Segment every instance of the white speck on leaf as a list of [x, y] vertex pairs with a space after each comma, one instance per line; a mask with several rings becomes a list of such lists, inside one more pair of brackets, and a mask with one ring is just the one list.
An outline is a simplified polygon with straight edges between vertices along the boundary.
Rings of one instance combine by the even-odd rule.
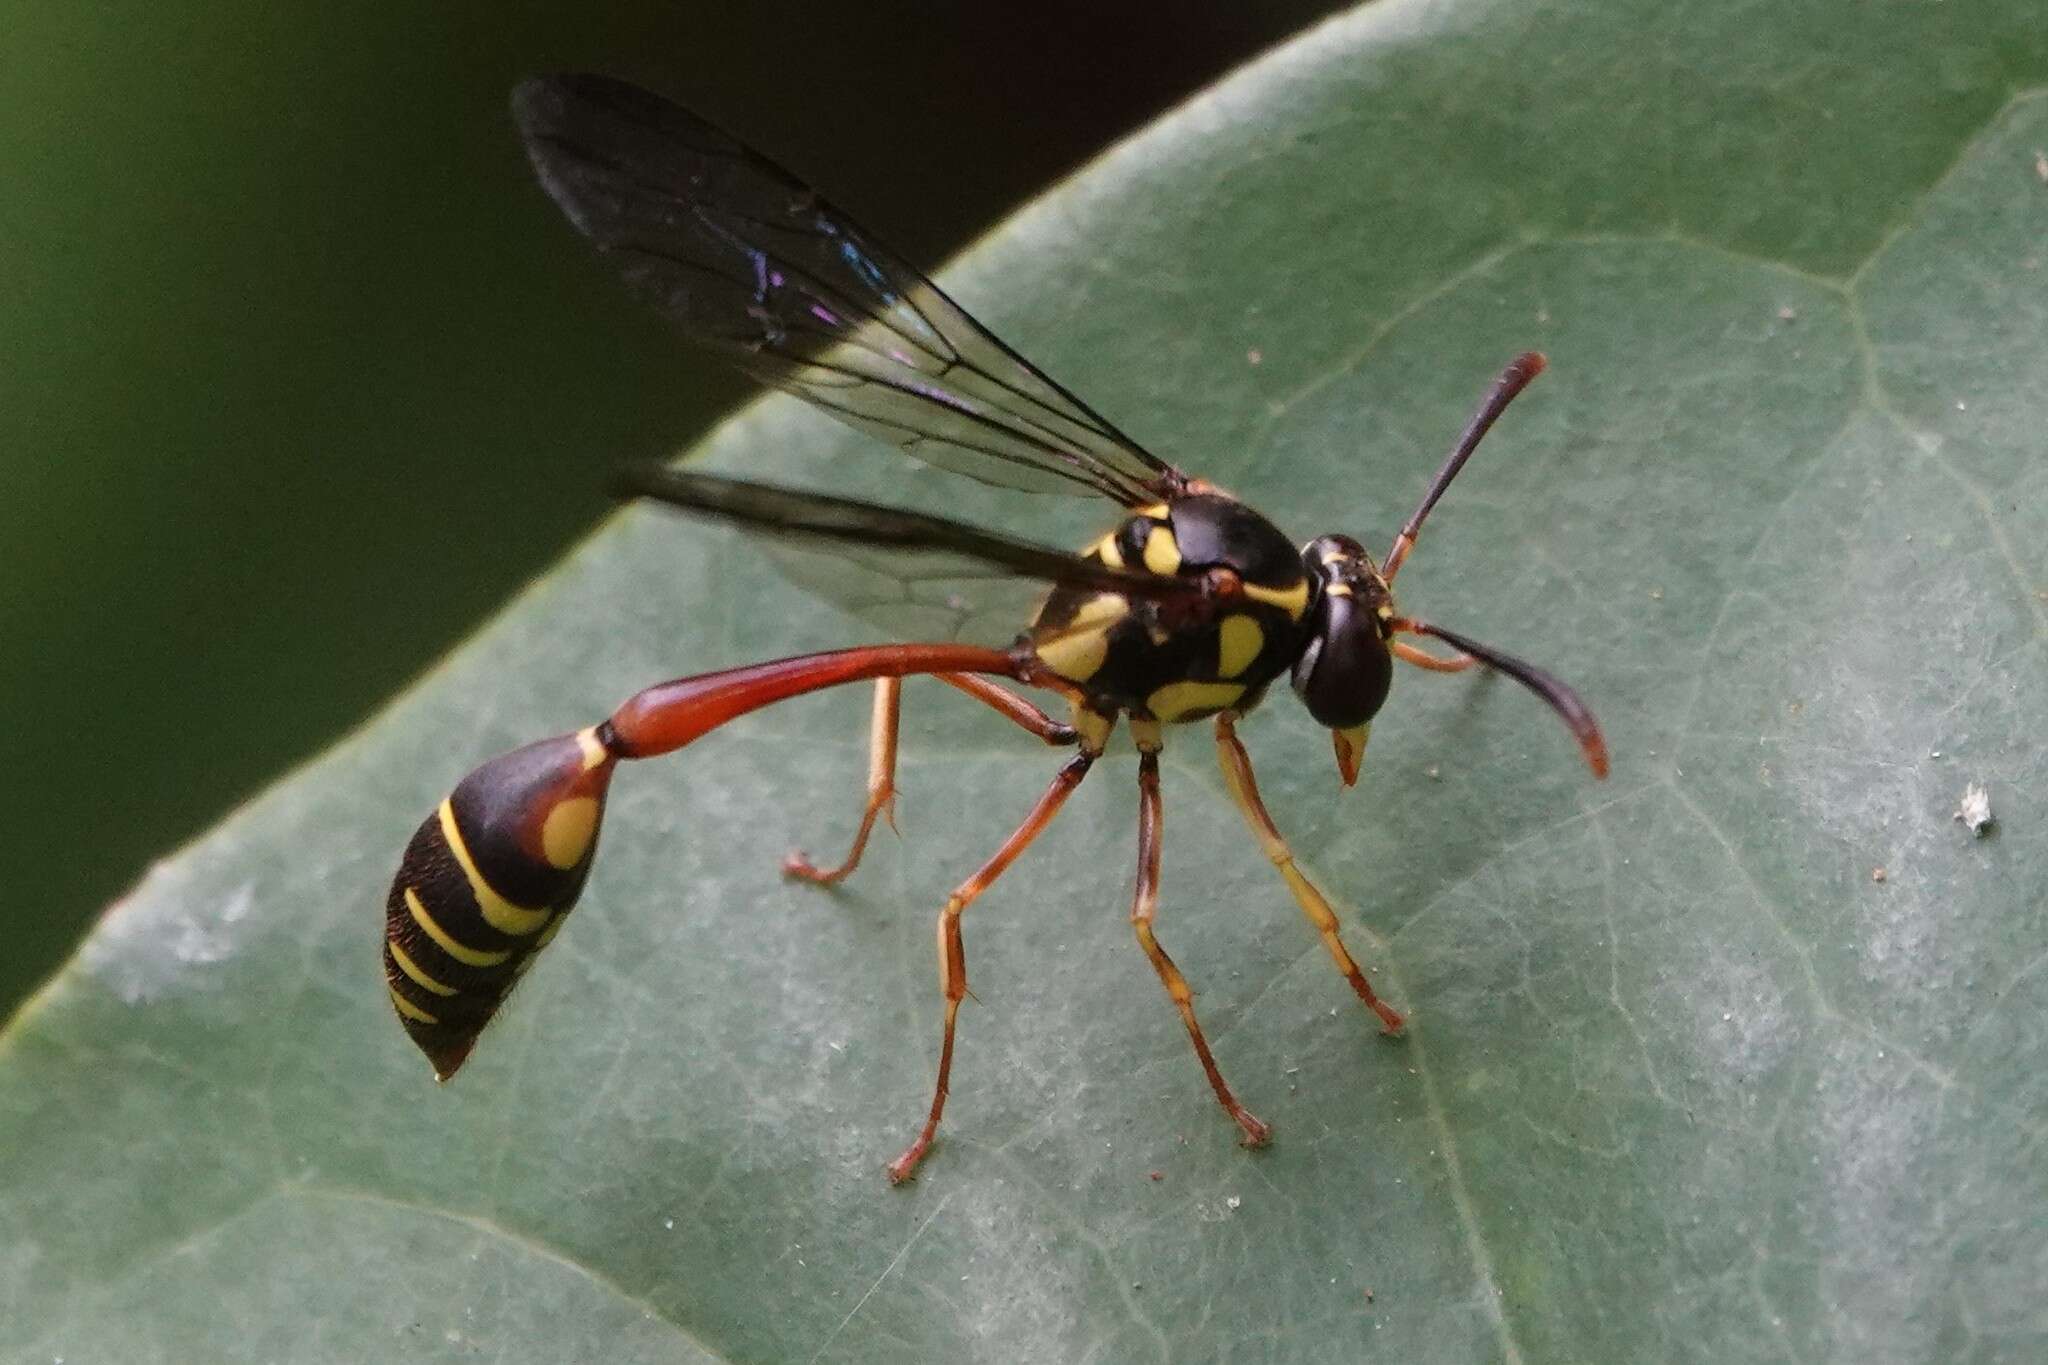
[[1973, 835], [1981, 838], [1994, 821], [1989, 802], [1988, 791], [1977, 783], [1969, 783], [1952, 818], [1965, 825]]

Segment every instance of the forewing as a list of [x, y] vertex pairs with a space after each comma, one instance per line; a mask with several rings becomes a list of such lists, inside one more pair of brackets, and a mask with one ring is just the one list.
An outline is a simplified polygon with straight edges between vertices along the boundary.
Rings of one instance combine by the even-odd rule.
[[1136, 508], [1182, 487], [1185, 476], [1144, 450], [981, 327], [932, 283], [783, 169], [678, 106], [628, 83], [596, 75], [560, 75], [526, 81], [514, 93], [514, 114], [543, 185], [575, 225], [621, 265], [629, 286], [698, 342], [721, 351], [747, 372], [931, 463], [988, 483], [1033, 491], [1093, 492]]

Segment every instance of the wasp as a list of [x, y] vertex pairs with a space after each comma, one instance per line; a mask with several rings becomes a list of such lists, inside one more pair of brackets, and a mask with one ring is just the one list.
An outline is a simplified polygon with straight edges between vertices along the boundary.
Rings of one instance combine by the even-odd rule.
[[[869, 773], [861, 822], [844, 859], [826, 868], [792, 853], [784, 871], [807, 882], [834, 884], [854, 871], [879, 818], [892, 817], [902, 679], [932, 675], [1051, 746], [1072, 751], [1013, 834], [945, 899], [936, 921], [943, 1020], [935, 1087], [920, 1131], [886, 1172], [906, 1181], [934, 1142], [944, 1112], [967, 973], [962, 916], [1044, 831], [1125, 721], [1138, 756], [1137, 870], [1129, 920], [1179, 1016], [1216, 1100], [1252, 1147], [1272, 1134], [1225, 1082], [1198, 1020], [1193, 990], [1158, 938], [1162, 811], [1158, 760], [1168, 727], [1208, 721], [1228, 793], [1360, 1002], [1393, 1034], [1404, 1016], [1378, 997], [1346, 945], [1329, 899], [1301, 869], [1263, 801], [1236, 724], [1282, 676], [1331, 739], [1340, 782], [1353, 785], [1398, 661], [1441, 673], [1488, 666], [1536, 693], [1566, 723], [1596, 778], [1609, 768], [1604, 739], [1587, 705], [1555, 677], [1491, 646], [1401, 611], [1392, 589], [1427, 517], [1502, 411], [1544, 367], [1540, 354], [1523, 354], [1503, 368], [1382, 561], [1343, 533], [1296, 543], [1245, 501], [1156, 457], [986, 330], [927, 278], [779, 166], [669, 101], [608, 76], [562, 75], [531, 80], [514, 91], [514, 115], [543, 188], [640, 295], [693, 339], [757, 377], [928, 463], [1001, 487], [1097, 495], [1120, 509], [1114, 527], [1076, 553], [908, 509], [655, 465], [627, 470], [616, 491], [795, 542], [959, 557], [999, 574], [1046, 585], [1035, 616], [1006, 648], [956, 642], [875, 644], [720, 670], [652, 685], [595, 725], [496, 757], [467, 775], [414, 834], [389, 892], [382, 957], [392, 1005], [441, 1080], [455, 1074], [514, 983], [559, 930], [591, 871], [609, 783], [618, 764], [680, 750], [734, 718], [791, 697], [858, 682], [874, 682]], [[1053, 694], [1051, 713], [1017, 689]]]

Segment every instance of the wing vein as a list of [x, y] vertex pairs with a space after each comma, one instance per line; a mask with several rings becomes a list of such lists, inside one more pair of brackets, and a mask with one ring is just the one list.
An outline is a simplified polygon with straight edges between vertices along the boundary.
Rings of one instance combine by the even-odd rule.
[[629, 285], [693, 340], [723, 351], [754, 376], [818, 404], [830, 414], [889, 440], [928, 463], [1002, 486], [1039, 491], [1086, 491], [1135, 508], [1186, 486], [1185, 476], [1147, 451], [988, 331], [938, 287], [788, 172], [693, 115], [643, 90], [603, 76], [565, 75], [529, 81], [515, 92], [514, 111], [542, 184], [581, 232], [621, 263]]

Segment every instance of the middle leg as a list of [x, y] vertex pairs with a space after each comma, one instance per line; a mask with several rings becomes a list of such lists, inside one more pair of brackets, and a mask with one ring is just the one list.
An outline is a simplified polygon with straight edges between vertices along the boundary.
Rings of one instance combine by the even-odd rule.
[[1162, 809], [1156, 749], [1141, 750], [1139, 778], [1141, 798], [1138, 849], [1138, 870], [1131, 917], [1137, 937], [1177, 1009], [1218, 1102], [1244, 1133], [1244, 1146], [1260, 1147], [1270, 1139], [1271, 1127], [1243, 1107], [1222, 1076], [1196, 1016], [1191, 989], [1175, 964], [1157, 941], [1153, 928], [1160, 880]]
[[1380, 1001], [1342, 942], [1337, 917], [1321, 891], [1296, 866], [1292, 851], [1272, 820], [1259, 795], [1248, 754], [1235, 734], [1231, 712], [1217, 715], [1215, 731], [1219, 762], [1230, 793], [1267, 855], [1281, 873], [1302, 910], [1319, 933], [1332, 958], [1363, 1003], [1375, 1012], [1387, 1034], [1398, 1034], [1406, 1022], [1399, 1012]]
[[963, 911], [988, 888], [1048, 825], [1088, 771], [1098, 754], [1084, 748], [1063, 766], [1024, 821], [978, 870], [955, 889], [938, 916], [940, 981], [945, 1002], [942, 1044], [935, 1090], [927, 1118], [917, 1139], [886, 1168], [892, 1182], [899, 1184], [910, 1178], [935, 1138], [947, 1097], [959, 1006], [968, 991], [961, 926]]

